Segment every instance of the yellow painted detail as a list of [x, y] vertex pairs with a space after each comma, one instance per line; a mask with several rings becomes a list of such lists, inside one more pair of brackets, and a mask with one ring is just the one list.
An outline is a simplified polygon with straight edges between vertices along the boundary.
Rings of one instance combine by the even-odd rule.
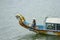
[[60, 32], [54, 32], [58, 35], [60, 35]]

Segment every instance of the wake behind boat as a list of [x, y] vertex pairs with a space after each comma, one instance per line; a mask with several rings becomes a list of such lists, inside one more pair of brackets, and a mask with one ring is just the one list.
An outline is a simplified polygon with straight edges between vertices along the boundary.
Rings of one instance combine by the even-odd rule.
[[18, 20], [20, 25], [25, 28], [31, 31], [38, 33], [44, 34], [55, 35], [60, 35], [60, 18], [50, 18], [46, 17], [45, 22], [45, 24], [43, 25], [36, 25], [36, 20], [34, 18], [32, 24], [27, 22], [24, 17], [20, 14], [17, 14], [16, 17]]

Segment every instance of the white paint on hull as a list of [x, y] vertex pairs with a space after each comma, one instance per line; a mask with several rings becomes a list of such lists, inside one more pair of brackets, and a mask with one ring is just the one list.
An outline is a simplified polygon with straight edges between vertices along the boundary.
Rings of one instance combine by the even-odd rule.
[[58, 35], [56, 33], [52, 32], [47, 32], [47, 34], [52, 35]]

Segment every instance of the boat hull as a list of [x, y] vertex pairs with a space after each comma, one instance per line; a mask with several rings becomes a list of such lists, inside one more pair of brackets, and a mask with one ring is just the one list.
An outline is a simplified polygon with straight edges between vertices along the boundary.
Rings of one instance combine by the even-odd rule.
[[34, 30], [34, 32], [41, 34], [51, 35], [55, 35], [60, 36], [60, 32], [56, 32], [45, 30]]
[[[52, 35], [56, 35], [60, 36], [60, 32], [53, 30], [55, 31], [49, 30], [43, 30], [39, 29], [41, 30], [35, 29], [34, 29], [31, 31], [41, 34], [47, 34]], [[30, 28], [29, 23], [26, 22], [25, 18], [21, 15], [17, 15], [16, 17], [20, 16], [19, 24], [23, 27], [27, 29], [29, 29]], [[36, 25], [36, 27], [37, 27], [37, 26]]]

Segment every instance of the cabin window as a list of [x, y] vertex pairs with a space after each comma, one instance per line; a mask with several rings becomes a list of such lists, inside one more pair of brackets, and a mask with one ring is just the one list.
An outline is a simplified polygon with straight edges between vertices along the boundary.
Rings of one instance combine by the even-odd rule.
[[57, 30], [60, 30], [60, 24], [57, 24]]
[[60, 24], [58, 24], [46, 23], [46, 26], [48, 30], [60, 30]]
[[47, 23], [49, 24], [46, 24], [48, 30], [55, 30], [55, 25], [53, 24]]

